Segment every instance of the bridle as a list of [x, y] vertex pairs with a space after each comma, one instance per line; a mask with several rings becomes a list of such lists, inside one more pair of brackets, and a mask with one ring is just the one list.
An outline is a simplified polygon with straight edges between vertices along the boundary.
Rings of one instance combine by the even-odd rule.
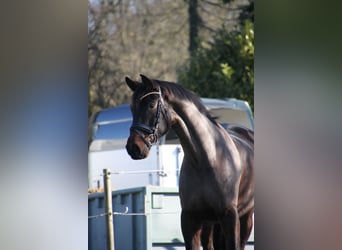
[[[153, 125], [153, 127], [148, 126], [148, 125], [137, 123], [133, 123], [131, 127], [130, 126], [130, 130], [136, 132], [141, 138], [149, 149], [153, 146], [152, 145], [158, 141], [158, 136], [159, 120], [162, 109], [163, 103], [163, 101], [161, 93], [161, 89], [159, 87], [159, 90], [150, 92], [144, 95], [139, 98], [139, 101], [141, 101], [145, 98], [150, 95], [159, 95], [158, 102], [157, 110]], [[148, 137], [150, 140], [149, 142], [147, 139]]]

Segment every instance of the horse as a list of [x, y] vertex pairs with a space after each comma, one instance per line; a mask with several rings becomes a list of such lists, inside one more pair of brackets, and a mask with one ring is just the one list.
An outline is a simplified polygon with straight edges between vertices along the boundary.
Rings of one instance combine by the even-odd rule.
[[133, 160], [146, 159], [153, 144], [157, 143], [158, 139], [164, 135], [172, 128], [178, 136], [184, 152], [184, 156], [180, 172], [179, 187], [179, 192], [181, 207], [181, 229], [184, 239], [186, 250], [194, 249], [199, 250], [202, 243], [203, 249], [230, 249], [239, 250], [244, 248], [253, 226], [254, 196], [254, 178], [253, 169], [254, 135], [252, 131], [238, 125], [231, 125], [226, 129], [221, 126], [209, 112], [195, 94], [176, 83], [153, 79], [141, 74], [141, 81], [135, 81], [126, 76], [125, 80], [128, 86], [133, 92], [131, 103], [131, 110], [133, 118], [129, 136], [127, 140], [126, 149]]
[[[253, 131], [249, 129], [239, 125], [233, 124], [227, 124], [226, 128], [225, 128], [230, 135], [237, 146], [243, 163], [247, 164], [246, 168], [251, 168], [249, 172], [247, 172], [251, 177], [251, 182], [244, 182], [248, 184], [244, 187], [246, 191], [249, 190], [249, 185], [253, 185], [253, 175], [254, 153], [254, 135]], [[207, 247], [203, 249], [224, 249], [225, 245], [223, 236], [218, 223], [214, 224], [207, 224], [203, 225], [201, 240], [202, 245]], [[240, 246], [243, 250], [250, 235], [253, 224], [253, 219], [254, 207], [244, 215], [240, 217], [240, 229], [241, 244]], [[241, 187], [240, 193], [243, 192]], [[241, 211], [238, 213], [241, 214]]]

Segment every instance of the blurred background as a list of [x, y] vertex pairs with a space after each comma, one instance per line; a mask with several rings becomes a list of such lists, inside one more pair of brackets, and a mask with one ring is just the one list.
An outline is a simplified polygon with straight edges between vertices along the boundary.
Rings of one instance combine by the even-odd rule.
[[[1, 112], [0, 177], [1, 188], [0, 231], [1, 249], [87, 249], [87, 189], [88, 119], [93, 111], [89, 108], [93, 98], [91, 81], [102, 75], [89, 75], [96, 60], [96, 51], [90, 56], [91, 24], [89, 2], [77, 1], [35, 1], [25, 2], [13, 1], [4, 3], [1, 12], [2, 37], [1, 42], [0, 108]], [[255, 236], [257, 249], [341, 249], [341, 231], [342, 223], [340, 213], [342, 207], [341, 194], [341, 129], [342, 125], [340, 92], [342, 93], [340, 62], [341, 56], [340, 4], [336, 2], [308, 1], [272, 1], [258, 0], [255, 16], [256, 52], [254, 56], [255, 80], [254, 91], [256, 186]], [[137, 48], [134, 62], [128, 61], [127, 53], [114, 62], [125, 70], [118, 74], [110, 73], [114, 83], [122, 83], [126, 74], [136, 79], [141, 71], [152, 77], [175, 81], [188, 76], [185, 72], [191, 67], [188, 32], [188, 21], [179, 14], [168, 29], [186, 36], [160, 49], [155, 48], [154, 53], [161, 52], [155, 63], [143, 55], [143, 50]], [[112, 49], [117, 54], [121, 43], [134, 47], [134, 37], [141, 40], [146, 48], [179, 37], [175, 35], [164, 40], [152, 39], [165, 32], [165, 28], [152, 27], [153, 23], [148, 17], [158, 16], [161, 24], [165, 23], [158, 11], [158, 5], [148, 8], [141, 7], [148, 14], [144, 27], [135, 32], [123, 34], [123, 40]], [[132, 7], [128, 7], [129, 12], [123, 16], [130, 18], [132, 22], [121, 23], [124, 27], [143, 22]], [[188, 13], [188, 1], [159, 1], [176, 12], [178, 4], [183, 4], [182, 13]], [[215, 43], [215, 32], [198, 43], [198, 51], [210, 49], [207, 44]], [[164, 56], [174, 54], [177, 47], [166, 54], [167, 49], [183, 44], [180, 59], [167, 61]], [[226, 76], [231, 74], [230, 62], [221, 62], [220, 67]], [[155, 64], [161, 64], [165, 69], [157, 71]], [[107, 101], [101, 108], [117, 103]], [[177, 61], [174, 69], [169, 71], [168, 67]], [[207, 16], [220, 16], [218, 11]], [[242, 25], [237, 25], [237, 30], [243, 31]], [[201, 40], [205, 31], [198, 33]], [[98, 6], [93, 13], [101, 12]], [[142, 34], [155, 31], [146, 37]], [[219, 24], [211, 29], [221, 28]], [[177, 22], [181, 26], [173, 27]]]

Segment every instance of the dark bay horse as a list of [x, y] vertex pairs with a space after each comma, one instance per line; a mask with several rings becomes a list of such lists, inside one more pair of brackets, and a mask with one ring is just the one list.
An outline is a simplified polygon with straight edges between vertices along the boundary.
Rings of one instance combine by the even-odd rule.
[[182, 210], [181, 217], [181, 224], [183, 236], [185, 241], [186, 249], [200, 249], [201, 242], [204, 249], [234, 249], [243, 249], [252, 229], [254, 205], [253, 156], [254, 136], [253, 131], [237, 125], [230, 125], [226, 130], [212, 118], [198, 97], [177, 84], [164, 81], [150, 79], [141, 74], [142, 82], [136, 81], [126, 77], [126, 82], [133, 92], [131, 107], [133, 121], [126, 147], [128, 153], [134, 159], [141, 159], [146, 158], [152, 145], [172, 127], [178, 136], [184, 151], [184, 156], [180, 174], [179, 191]]

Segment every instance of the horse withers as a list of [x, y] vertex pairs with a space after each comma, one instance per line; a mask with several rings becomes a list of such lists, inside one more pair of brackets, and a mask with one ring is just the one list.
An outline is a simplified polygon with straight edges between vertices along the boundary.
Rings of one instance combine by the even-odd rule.
[[147, 157], [151, 147], [155, 143], [172, 128], [179, 137], [184, 153], [179, 182], [179, 192], [182, 210], [181, 215], [181, 227], [186, 249], [200, 249], [201, 243], [204, 249], [244, 249], [253, 225], [254, 197], [253, 165], [254, 145], [254, 132], [238, 125], [229, 125], [226, 130], [212, 117], [196, 95], [177, 84], [164, 81], [151, 79], [141, 74], [141, 82], [126, 77], [126, 83], [134, 93], [132, 97], [131, 106], [133, 121], [126, 147], [128, 154], [134, 159], [143, 159]]

